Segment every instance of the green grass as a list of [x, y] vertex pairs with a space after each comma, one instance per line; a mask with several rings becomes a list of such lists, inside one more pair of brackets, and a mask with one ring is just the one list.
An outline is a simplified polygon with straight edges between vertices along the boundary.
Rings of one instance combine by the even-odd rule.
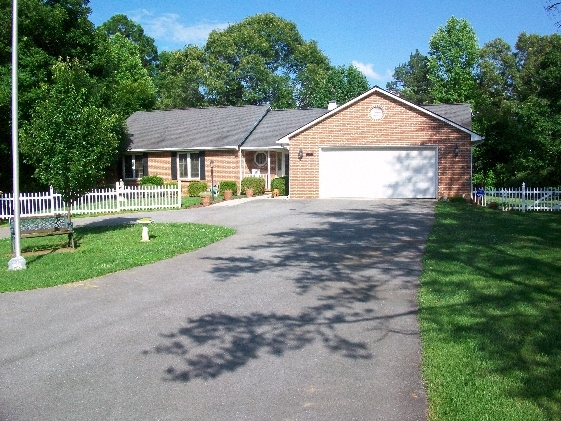
[[561, 420], [561, 213], [513, 212], [495, 211], [465, 204], [439, 203], [436, 208], [437, 216], [427, 245], [419, 295], [422, 348], [422, 369], [429, 399], [429, 420], [510, 420]]
[[232, 235], [235, 231], [230, 228], [198, 224], [162, 224], [158, 223], [149, 225], [150, 242], [141, 242], [141, 228], [138, 224], [104, 227], [80, 227], [75, 230], [75, 238], [77, 246], [74, 251], [67, 249], [67, 237], [62, 236], [21, 239], [21, 245], [28, 269], [18, 271], [8, 271], [8, 262], [12, 256], [10, 239], [0, 239], [0, 292], [15, 291], [54, 286], [92, 278], [173, 257], [177, 255], [195, 250]]

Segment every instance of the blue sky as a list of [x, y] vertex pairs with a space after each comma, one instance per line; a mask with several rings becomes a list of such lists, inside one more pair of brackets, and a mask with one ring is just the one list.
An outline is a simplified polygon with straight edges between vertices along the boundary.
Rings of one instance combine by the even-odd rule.
[[271, 12], [294, 23], [305, 40], [316, 40], [320, 48], [333, 65], [354, 65], [366, 75], [370, 84], [384, 88], [396, 66], [409, 60], [409, 55], [417, 49], [426, 55], [430, 36], [452, 16], [467, 19], [475, 29], [480, 46], [500, 36], [513, 47], [520, 32], [548, 35], [557, 32], [555, 24], [561, 17], [549, 16], [544, 9], [547, 0], [329, 0], [157, 0], [90, 0], [89, 6], [93, 10], [90, 19], [97, 27], [115, 14], [124, 14], [142, 26], [148, 36], [154, 38], [159, 51], [181, 49], [188, 44], [203, 46], [210, 31], [214, 29], [222, 29], [247, 17], [260, 13]]

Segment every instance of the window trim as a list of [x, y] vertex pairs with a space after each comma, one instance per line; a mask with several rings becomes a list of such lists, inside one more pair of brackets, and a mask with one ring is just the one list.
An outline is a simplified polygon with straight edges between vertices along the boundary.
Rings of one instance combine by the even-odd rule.
[[[177, 178], [183, 180], [201, 180], [201, 167], [205, 162], [201, 163], [201, 159], [202, 157], [200, 152], [196, 151], [178, 151], [176, 160], [177, 164]], [[191, 155], [196, 153], [198, 156], [198, 177], [192, 177], [192, 166], [193, 161]], [[183, 155], [188, 163], [187, 168], [187, 176], [182, 175], [182, 165], [180, 164], [180, 160]]]
[[[256, 165], [260, 167], [263, 167], [268, 164], [267, 163], [268, 158], [266, 153], [261, 151], [257, 152], [256, 152], [254, 156], [254, 161]], [[257, 160], [257, 158], [261, 153], [264, 157], [264, 161], [261, 165]]]
[[[132, 153], [123, 155], [123, 171], [122, 175], [124, 180], [137, 180], [141, 179], [144, 175], [144, 162], [145, 156], [141, 153]], [[133, 177], [127, 177], [127, 161], [130, 157], [131, 159], [132, 173]]]

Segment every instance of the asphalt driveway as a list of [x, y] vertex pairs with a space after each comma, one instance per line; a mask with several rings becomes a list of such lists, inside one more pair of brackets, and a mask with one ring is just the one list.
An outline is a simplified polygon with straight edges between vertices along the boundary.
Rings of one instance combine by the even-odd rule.
[[[434, 201], [266, 200], [251, 201], [230, 207], [216, 206], [187, 210], [149, 213], [155, 221], [203, 222], [236, 227], [237, 234], [198, 251], [142, 267], [56, 288], [0, 294], [0, 419], [14, 421], [57, 420], [426, 420], [426, 399], [420, 375], [420, 353], [416, 296], [423, 249], [434, 217]], [[76, 224], [128, 222], [145, 215], [134, 214], [75, 220]]]

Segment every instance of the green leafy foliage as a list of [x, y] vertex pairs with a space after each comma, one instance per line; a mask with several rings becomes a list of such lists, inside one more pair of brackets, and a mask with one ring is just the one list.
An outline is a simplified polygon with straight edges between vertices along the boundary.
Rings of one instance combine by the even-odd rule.
[[519, 185], [523, 182], [533, 186], [561, 186], [561, 91], [558, 86], [561, 75], [561, 36], [557, 34], [549, 36], [528, 35], [523, 33], [519, 37], [514, 52], [503, 40], [495, 40], [485, 45], [482, 50], [478, 76], [480, 89], [476, 105], [475, 123], [480, 131], [485, 135], [485, 141], [475, 149], [475, 173], [485, 179], [492, 175], [498, 185], [510, 186]]
[[[158, 186], [162, 186], [164, 185], [164, 181], [162, 177], [155, 175], [146, 175], [148, 176], [143, 176], [140, 180], [139, 184], [144, 186], [147, 185]], [[175, 182], [174, 185], [178, 185]]]
[[428, 64], [428, 58], [417, 51], [410, 55], [409, 61], [396, 67], [393, 74], [393, 81], [387, 83], [386, 87], [389, 91], [397, 94], [401, 97], [416, 104], [421, 105], [432, 104], [434, 101], [431, 92], [432, 83], [428, 76], [429, 69]]
[[282, 196], [288, 195], [287, 194], [288, 176], [282, 176], [284, 177], [280, 177], [274, 178], [271, 182], [271, 189], [278, 189], [279, 191], [279, 195]]
[[[19, 0], [19, 41], [18, 54], [19, 116], [20, 122], [29, 120], [37, 101], [42, 99], [42, 83], [49, 83], [51, 79], [51, 69], [59, 58], [78, 58], [84, 62], [88, 61], [95, 48], [94, 33], [94, 26], [88, 19], [91, 9], [87, 6], [89, 1], [85, 0], [49, 1]], [[12, 185], [11, 156], [11, 39], [12, 1], [0, 0], [0, 190], [10, 190]], [[33, 168], [25, 164], [21, 166], [21, 184], [23, 188], [28, 187], [33, 188], [37, 182], [29, 177], [34, 172]]]
[[53, 84], [43, 86], [43, 100], [38, 102], [32, 113], [33, 118], [21, 126], [21, 148], [26, 161], [35, 166], [35, 176], [44, 184], [53, 186], [68, 205], [92, 188], [104, 177], [106, 168], [115, 161], [119, 145], [123, 135], [122, 119], [99, 105], [94, 82], [78, 62], [59, 61], [53, 68]]
[[142, 61], [142, 65], [148, 72], [153, 77], [156, 73], [158, 62], [158, 50], [154, 43], [154, 39], [145, 35], [144, 30], [142, 26], [132, 21], [126, 16], [122, 14], [118, 14], [113, 16], [106, 22], [97, 29], [111, 37], [119, 34], [136, 44]]
[[124, 119], [135, 111], [152, 109], [156, 102], [156, 88], [147, 70], [143, 67], [138, 46], [119, 33], [109, 37], [102, 37], [99, 41], [99, 47], [93, 57], [93, 72], [97, 77], [99, 89], [105, 106], [117, 113]]
[[369, 85], [365, 76], [355, 67], [351, 66], [342, 66], [323, 68], [314, 67], [303, 72], [304, 76], [303, 81], [304, 88], [300, 91], [299, 106], [305, 107], [327, 108], [328, 104], [331, 100], [335, 100], [339, 104], [343, 104], [360, 95], [369, 89]]
[[224, 180], [220, 182], [219, 189], [219, 194], [223, 195], [224, 191], [226, 190], [230, 190], [234, 193], [232, 194], [237, 194], [238, 189], [237, 182], [233, 180]]
[[301, 86], [303, 72], [310, 66], [319, 66], [328, 69], [329, 61], [320, 51], [315, 42], [307, 42], [303, 40], [294, 23], [278, 17], [270, 13], [248, 17], [239, 23], [229, 26], [225, 31], [212, 31], [205, 46], [207, 78], [205, 86], [209, 103], [217, 105], [233, 105], [270, 103], [273, 108], [295, 108], [297, 93]]
[[433, 99], [440, 103], [462, 103], [474, 101], [476, 91], [475, 72], [479, 54], [479, 48], [475, 32], [467, 20], [451, 17], [444, 27], [440, 27], [429, 41], [428, 76], [430, 83], [430, 92]]
[[252, 189], [255, 195], [260, 195], [264, 194], [265, 188], [265, 179], [258, 177], [244, 177], [241, 182], [241, 194], [244, 194], [247, 189]]
[[194, 181], [189, 183], [188, 188], [188, 195], [191, 197], [197, 197], [201, 194], [200, 193], [208, 190], [208, 186], [206, 182], [200, 181]]
[[195, 46], [186, 46], [184, 50], [167, 52], [163, 51], [160, 55], [159, 71], [154, 80], [158, 91], [158, 100], [157, 107], [161, 109], [168, 109], [186, 107], [194, 107], [203, 106], [207, 103], [205, 97], [201, 91], [205, 81], [205, 69], [204, 65], [206, 58], [203, 50]]

